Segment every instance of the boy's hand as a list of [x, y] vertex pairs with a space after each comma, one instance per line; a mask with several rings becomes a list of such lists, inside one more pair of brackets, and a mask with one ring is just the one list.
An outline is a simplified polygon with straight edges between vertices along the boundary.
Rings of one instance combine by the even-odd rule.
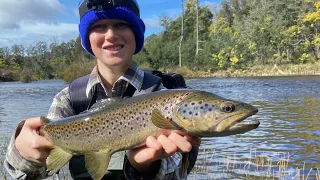
[[145, 146], [134, 149], [128, 151], [128, 159], [133, 167], [135, 167], [138, 171], [143, 173], [148, 172], [154, 171], [154, 169], [160, 164], [157, 164], [157, 160], [163, 159], [168, 157], [172, 155], [177, 152], [190, 152], [193, 146], [200, 146], [200, 139], [189, 135], [186, 135], [178, 131], [168, 131], [157, 138], [150, 136], [147, 138]]
[[45, 138], [39, 135], [39, 129], [43, 124], [40, 119], [40, 117], [35, 117], [37, 118], [31, 118], [26, 120], [22, 128], [20, 133], [16, 138], [15, 142], [15, 146], [19, 152], [22, 157], [28, 160], [38, 163], [42, 165], [45, 165], [46, 159], [49, 155], [50, 151], [53, 147], [52, 143]]

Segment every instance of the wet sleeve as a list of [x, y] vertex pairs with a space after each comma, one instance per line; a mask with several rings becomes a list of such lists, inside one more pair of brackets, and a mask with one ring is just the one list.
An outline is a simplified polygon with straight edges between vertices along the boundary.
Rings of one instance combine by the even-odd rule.
[[[26, 160], [22, 157], [18, 151], [15, 146], [15, 139], [19, 134], [23, 126], [25, 121], [21, 121], [15, 130], [7, 149], [6, 157], [4, 162], [4, 166], [6, 170], [12, 178], [17, 179], [40, 179], [44, 178], [48, 176], [45, 167], [42, 166], [34, 162]], [[55, 96], [52, 103], [48, 113], [47, 117], [53, 120], [73, 115], [74, 112], [70, 104], [70, 96], [68, 92], [68, 88], [65, 88], [59, 93]]]

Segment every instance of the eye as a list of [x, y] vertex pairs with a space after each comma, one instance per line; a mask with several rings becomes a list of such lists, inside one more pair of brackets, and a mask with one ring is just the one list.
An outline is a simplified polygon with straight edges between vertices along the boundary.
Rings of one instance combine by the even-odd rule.
[[235, 106], [231, 103], [225, 103], [221, 105], [221, 110], [228, 113], [231, 112], [233, 112], [235, 110]]
[[107, 27], [107, 25], [105, 24], [96, 24], [92, 26], [91, 29], [92, 30], [100, 31], [106, 29]]
[[125, 22], [118, 22], [120, 23], [116, 23], [114, 26], [119, 29], [124, 29], [130, 27], [129, 24], [128, 24]]

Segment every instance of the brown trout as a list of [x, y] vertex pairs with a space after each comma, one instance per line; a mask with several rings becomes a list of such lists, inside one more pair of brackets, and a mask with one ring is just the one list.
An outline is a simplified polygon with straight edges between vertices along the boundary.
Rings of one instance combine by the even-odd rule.
[[52, 121], [44, 117], [40, 117], [45, 125], [40, 130], [40, 134], [53, 143], [54, 147], [46, 161], [48, 171], [56, 172], [60, 169], [70, 160], [73, 155], [84, 155], [87, 170], [94, 179], [101, 179], [106, 172], [111, 155], [118, 151], [130, 149], [143, 145], [148, 136], [159, 136], [164, 129], [180, 130], [197, 137], [216, 137], [244, 133], [259, 127], [259, 121], [252, 121], [249, 123], [239, 123], [248, 117], [257, 113], [258, 109], [248, 104], [223, 98], [211, 93], [202, 91], [180, 89], [178, 90], [164, 90], [144, 95], [129, 98], [104, 100], [95, 104], [91, 109], [84, 113], [74, 116]]

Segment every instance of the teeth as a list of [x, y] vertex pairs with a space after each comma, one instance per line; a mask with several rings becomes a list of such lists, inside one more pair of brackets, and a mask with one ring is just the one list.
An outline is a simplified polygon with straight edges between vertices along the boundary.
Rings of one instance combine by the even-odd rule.
[[118, 46], [114, 47], [106, 48], [107, 50], [114, 51], [120, 50], [122, 47], [123, 46]]

